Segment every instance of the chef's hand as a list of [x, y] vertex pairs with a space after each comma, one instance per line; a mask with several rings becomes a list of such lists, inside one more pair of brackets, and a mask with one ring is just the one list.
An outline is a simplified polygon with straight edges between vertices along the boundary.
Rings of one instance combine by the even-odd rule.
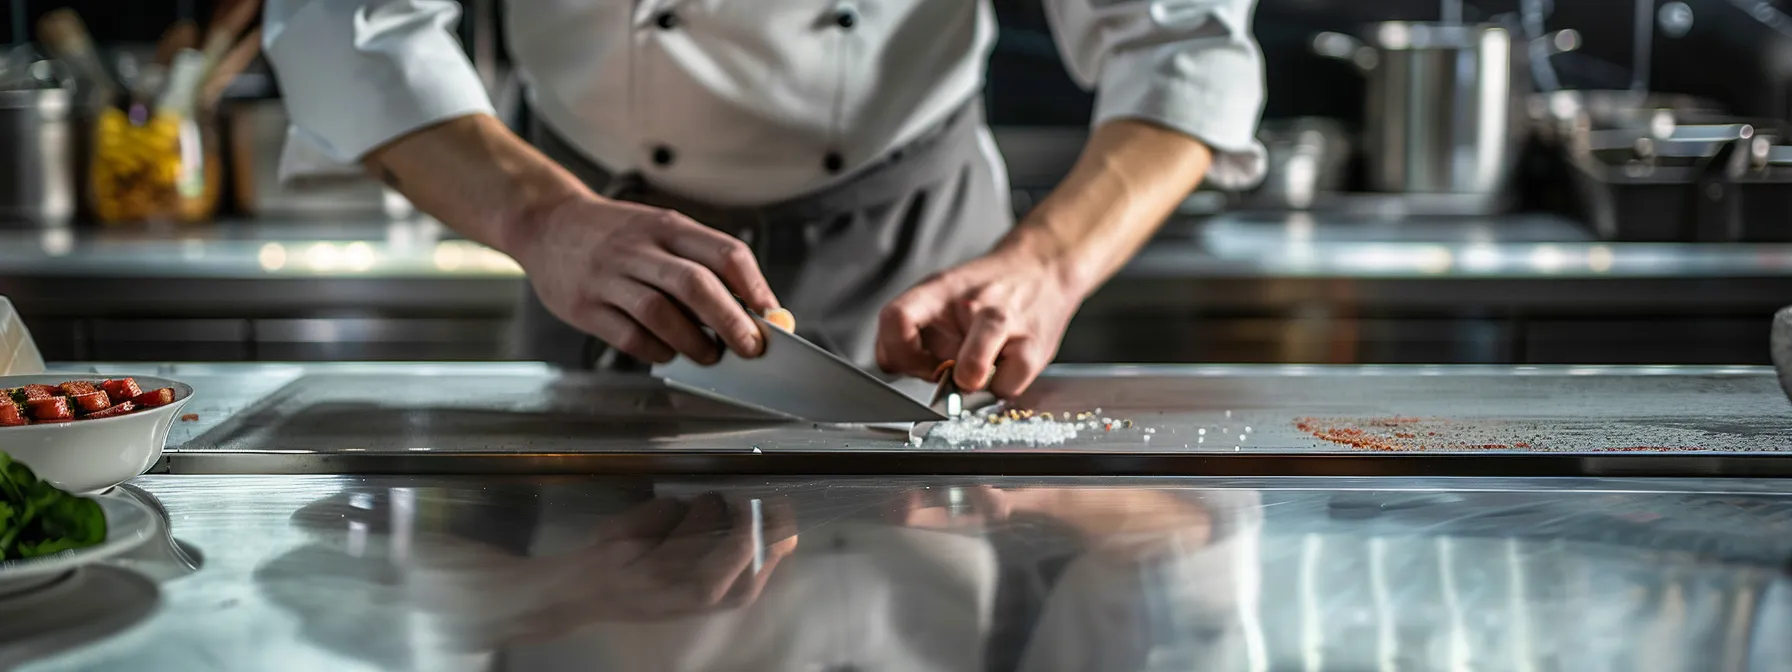
[[576, 177], [517, 136], [503, 122], [488, 114], [471, 114], [418, 129], [374, 150], [362, 160], [367, 168], [424, 210], [473, 240], [507, 253], [522, 265], [548, 310], [564, 321], [639, 359], [662, 363], [681, 353], [700, 363], [714, 363], [722, 353], [698, 327], [706, 324], [741, 356], [758, 356], [763, 348], [759, 328], [740, 305], [763, 312], [778, 305], [749, 248], [736, 239], [703, 226], [675, 212], [604, 199], [591, 192]]
[[878, 361], [887, 371], [928, 377], [944, 359], [957, 359], [955, 383], [966, 391], [987, 388], [1006, 398], [1021, 394], [1054, 356], [1070, 317], [1081, 301], [1128, 262], [1202, 179], [1213, 160], [1211, 149], [1193, 136], [1143, 119], [1114, 119], [1097, 126], [1070, 173], [989, 255], [930, 279], [894, 301], [880, 317]]
[[877, 361], [884, 370], [928, 379], [945, 360], [956, 360], [954, 380], [964, 392], [988, 389], [1001, 398], [1013, 398], [1026, 390], [1055, 356], [1067, 325], [1084, 294], [1067, 286], [1049, 262], [1017, 246], [1005, 246], [985, 256], [939, 274], [908, 290], [883, 309], [878, 322]]
[[569, 324], [636, 358], [662, 364], [681, 354], [700, 364], [714, 364], [722, 353], [699, 327], [713, 328], [731, 350], [745, 357], [757, 357], [764, 349], [758, 325], [741, 305], [763, 312], [779, 305], [748, 246], [738, 239], [702, 225], [677, 212], [601, 198], [587, 193], [573, 196], [542, 215], [515, 255], [548, 310]]

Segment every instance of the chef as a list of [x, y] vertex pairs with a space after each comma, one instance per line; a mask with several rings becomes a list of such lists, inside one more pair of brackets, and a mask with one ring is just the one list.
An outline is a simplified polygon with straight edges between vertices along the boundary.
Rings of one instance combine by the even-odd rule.
[[711, 364], [727, 349], [751, 358], [765, 347], [750, 313], [785, 306], [797, 315], [800, 334], [861, 364], [926, 377], [945, 359], [956, 359], [959, 387], [1011, 396], [1024, 391], [1054, 355], [1078, 305], [1132, 256], [1180, 201], [1202, 180], [1227, 188], [1250, 185], [1262, 175], [1265, 154], [1253, 135], [1264, 97], [1261, 54], [1250, 33], [1253, 0], [1045, 0], [1058, 47], [1073, 78], [1096, 93], [1092, 132], [1069, 176], [1017, 224], [1012, 222], [1006, 176], [977, 102], [996, 26], [988, 0], [511, 0], [505, 17], [510, 53], [526, 87], [529, 119], [520, 134], [503, 124], [456, 38], [457, 4], [446, 0], [269, 0], [264, 39], [293, 120], [282, 170], [287, 176], [359, 163], [451, 228], [513, 257], [526, 271], [532, 288], [521, 315], [523, 356], [581, 368], [618, 356], [661, 363], [680, 355]]

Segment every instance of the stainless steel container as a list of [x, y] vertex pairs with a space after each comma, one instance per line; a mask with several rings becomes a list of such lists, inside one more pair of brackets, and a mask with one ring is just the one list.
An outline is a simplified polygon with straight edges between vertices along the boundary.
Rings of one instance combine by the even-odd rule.
[[40, 226], [65, 224], [74, 216], [77, 202], [77, 166], [74, 136], [76, 123], [71, 113], [71, 96], [63, 88], [0, 90], [0, 226]]
[[[1506, 190], [1523, 136], [1524, 96], [1529, 91], [1528, 79], [1514, 79], [1514, 72], [1527, 72], [1527, 49], [1515, 48], [1511, 31], [1500, 25], [1449, 25], [1389, 21], [1371, 26], [1364, 41], [1337, 33], [1322, 33], [1313, 40], [1316, 53], [1354, 62], [1368, 79], [1364, 146], [1372, 187], [1380, 191], [1412, 193], [1496, 194]], [[1559, 50], [1573, 47], [1573, 34], [1565, 33], [1545, 38]]]

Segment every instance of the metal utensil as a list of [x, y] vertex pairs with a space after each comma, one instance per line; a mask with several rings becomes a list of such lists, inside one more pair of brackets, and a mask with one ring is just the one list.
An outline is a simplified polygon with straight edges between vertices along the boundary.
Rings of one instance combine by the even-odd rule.
[[56, 226], [67, 222], [74, 216], [77, 199], [77, 160], [71, 95], [65, 89], [51, 88], [0, 90], [0, 148], [6, 148], [0, 154], [0, 227], [23, 225], [27, 227]]
[[1792, 399], [1792, 306], [1779, 311], [1773, 321], [1771, 333], [1771, 357], [1774, 364], [1782, 390]]
[[92, 109], [115, 102], [119, 88], [116, 81], [104, 65], [83, 22], [73, 9], [63, 8], [50, 11], [38, 20], [39, 39], [53, 56], [70, 65], [74, 72], [80, 88], [83, 106]]
[[[1381, 191], [1411, 193], [1500, 194], [1506, 192], [1522, 140], [1524, 88], [1529, 79], [1514, 77], [1514, 71], [1526, 72], [1531, 50], [1515, 48], [1510, 30], [1498, 24], [1456, 25], [1387, 21], [1370, 27], [1366, 41], [1338, 33], [1322, 33], [1313, 38], [1314, 53], [1351, 62], [1368, 77], [1366, 148], [1372, 186]], [[1548, 34], [1539, 42], [1551, 53], [1578, 48], [1578, 35], [1569, 31]]]
[[718, 363], [704, 367], [682, 357], [654, 368], [654, 374], [676, 389], [775, 414], [817, 422], [850, 423], [885, 423], [939, 420], [945, 416], [842, 359], [755, 316], [766, 336], [765, 351], [759, 358], [745, 359], [724, 352]]
[[236, 77], [260, 54], [262, 30], [259, 26], [252, 29], [227, 51], [212, 70], [206, 73], [199, 90], [197, 106], [201, 110], [215, 110], [218, 103], [222, 98], [225, 90]]

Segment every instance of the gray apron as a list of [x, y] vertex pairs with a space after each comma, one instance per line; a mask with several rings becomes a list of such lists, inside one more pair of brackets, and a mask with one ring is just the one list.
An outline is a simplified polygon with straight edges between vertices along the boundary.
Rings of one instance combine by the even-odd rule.
[[[746, 208], [720, 207], [664, 193], [633, 174], [613, 175], [593, 163], [536, 119], [530, 125], [529, 139], [548, 156], [562, 164], [598, 193], [614, 198], [673, 210], [746, 241], [753, 249], [774, 293], [797, 318], [799, 335], [866, 368], [873, 366], [877, 314], [891, 300], [931, 275], [967, 261], [989, 250], [1012, 225], [1006, 175], [987, 132], [981, 102], [974, 99], [933, 130], [841, 183], [801, 197], [766, 206]], [[511, 353], [519, 359], [542, 361], [573, 369], [598, 368], [637, 369], [642, 366], [553, 316], [530, 288], [526, 289]]]

